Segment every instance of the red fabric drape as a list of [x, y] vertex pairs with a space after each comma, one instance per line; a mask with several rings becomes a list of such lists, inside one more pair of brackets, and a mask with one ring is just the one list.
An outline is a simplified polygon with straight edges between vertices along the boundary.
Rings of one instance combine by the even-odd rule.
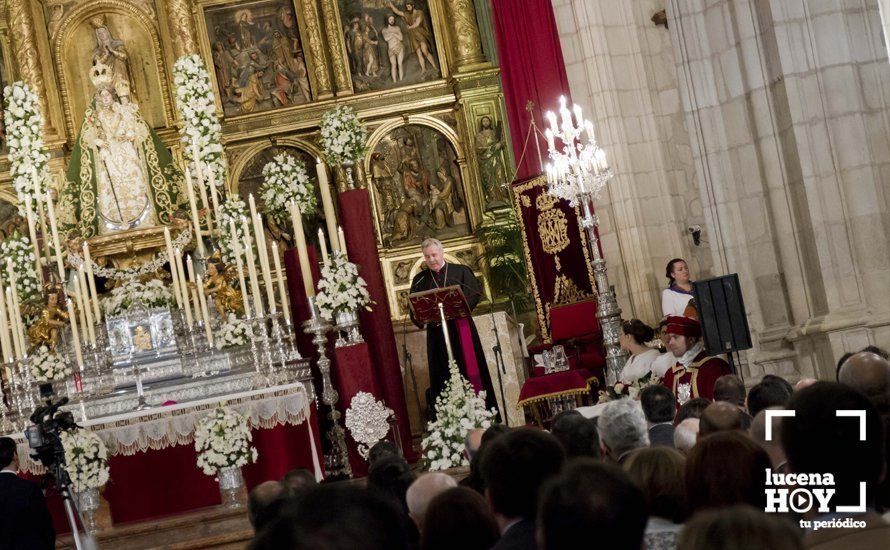
[[[360, 391], [369, 392], [377, 399], [381, 400], [382, 394], [370, 367], [372, 363], [369, 345], [365, 342], [358, 344], [336, 348], [334, 352], [338, 369], [334, 373], [334, 382], [339, 394], [340, 409], [344, 411], [344, 422], [346, 409], [350, 408], [353, 397]], [[347, 429], [346, 439], [349, 450], [349, 458], [354, 477], [364, 477], [367, 473], [367, 462], [358, 454], [357, 445]]]
[[368, 192], [365, 188], [340, 193], [340, 207], [349, 260], [361, 267], [361, 275], [367, 283], [369, 294], [374, 303], [371, 312], [364, 311], [360, 312], [362, 333], [369, 346], [372, 362], [370, 366], [381, 392], [379, 396], [395, 413], [406, 458], [411, 461], [414, 457], [410, 426], [397, 346], [393, 329], [387, 291], [381, 269]]
[[[503, 89], [515, 160], [519, 163], [531, 118], [525, 106], [531, 100], [534, 104], [533, 113], [539, 128], [546, 128], [542, 112], [557, 109], [559, 95], [569, 96], [569, 87], [556, 24], [550, 0], [491, 0]], [[535, 137], [531, 135], [524, 158], [518, 166], [517, 178], [522, 179], [541, 173], [535, 146]], [[546, 143], [541, 139], [542, 157], [546, 163]]]

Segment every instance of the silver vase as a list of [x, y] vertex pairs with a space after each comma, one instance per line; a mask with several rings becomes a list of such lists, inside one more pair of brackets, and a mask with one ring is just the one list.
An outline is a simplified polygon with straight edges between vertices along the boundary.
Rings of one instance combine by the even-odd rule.
[[335, 347], [341, 347], [353, 345], [364, 342], [359, 328], [360, 324], [359, 316], [357, 310], [349, 310], [336, 313], [334, 321], [338, 332], [338, 336], [335, 342]]
[[82, 491], [76, 492], [75, 496], [78, 508], [82, 516], [85, 530], [89, 533], [94, 533], [97, 529], [95, 514], [99, 508], [101, 503], [99, 489], [97, 488], [89, 488]]
[[244, 506], [244, 502], [245, 486], [241, 468], [236, 466], [221, 468], [218, 472], [218, 479], [222, 505], [228, 508], [239, 508]]

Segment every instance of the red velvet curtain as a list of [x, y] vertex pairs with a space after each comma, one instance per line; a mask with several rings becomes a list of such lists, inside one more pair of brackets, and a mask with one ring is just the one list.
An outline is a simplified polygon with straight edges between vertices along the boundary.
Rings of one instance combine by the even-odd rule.
[[[535, 147], [535, 137], [530, 135], [524, 158], [520, 161], [530, 122], [530, 114], [525, 110], [529, 100], [534, 103], [533, 115], [539, 128], [544, 128], [543, 112], [557, 109], [559, 95], [569, 96], [569, 88], [554, 15], [550, 0], [491, 0], [501, 73], [501, 77], [515, 160], [518, 164], [517, 179], [524, 179], [542, 172]], [[546, 163], [546, 143], [542, 138], [541, 146], [542, 157]]]

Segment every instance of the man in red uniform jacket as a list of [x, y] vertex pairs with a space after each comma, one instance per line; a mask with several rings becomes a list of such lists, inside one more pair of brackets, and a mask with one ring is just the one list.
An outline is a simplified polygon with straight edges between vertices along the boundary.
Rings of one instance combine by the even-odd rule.
[[717, 379], [726, 374], [731, 374], [731, 370], [726, 361], [719, 357], [706, 356], [701, 338], [701, 325], [697, 320], [678, 316], [668, 316], [665, 331], [668, 335], [667, 347], [676, 359], [675, 365], [664, 374], [663, 384], [673, 391], [677, 408], [690, 399], [701, 397], [713, 400], [713, 388]]

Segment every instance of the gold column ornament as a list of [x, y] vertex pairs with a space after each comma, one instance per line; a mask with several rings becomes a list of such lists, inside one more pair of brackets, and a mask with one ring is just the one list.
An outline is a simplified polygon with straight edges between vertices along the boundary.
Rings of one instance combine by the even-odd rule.
[[167, 0], [167, 13], [170, 32], [172, 39], [175, 58], [177, 59], [183, 56], [190, 55], [198, 52], [191, 0]]
[[301, 5], [308, 37], [309, 52], [312, 58], [312, 64], [315, 81], [317, 98], [322, 99], [331, 97], [333, 93], [327, 67], [324, 43], [320, 31], [322, 24], [319, 18], [315, 0], [304, 0]]
[[332, 69], [336, 88], [337, 96], [348, 95], [353, 93], [350, 75], [346, 64], [347, 54], [342, 28], [335, 4], [336, 0], [320, 0], [324, 20], [325, 32], [330, 48]]
[[9, 32], [17, 76], [33, 88], [38, 96], [40, 107], [44, 117], [44, 127], [50, 128], [47, 99], [35, 37], [34, 22], [30, 0], [6, 0]]
[[476, 21], [475, 10], [472, 0], [445, 0], [445, 4], [452, 37], [452, 43], [455, 55], [454, 66], [457, 72], [468, 70], [470, 66], [484, 62], [485, 58], [482, 51], [479, 31]]

